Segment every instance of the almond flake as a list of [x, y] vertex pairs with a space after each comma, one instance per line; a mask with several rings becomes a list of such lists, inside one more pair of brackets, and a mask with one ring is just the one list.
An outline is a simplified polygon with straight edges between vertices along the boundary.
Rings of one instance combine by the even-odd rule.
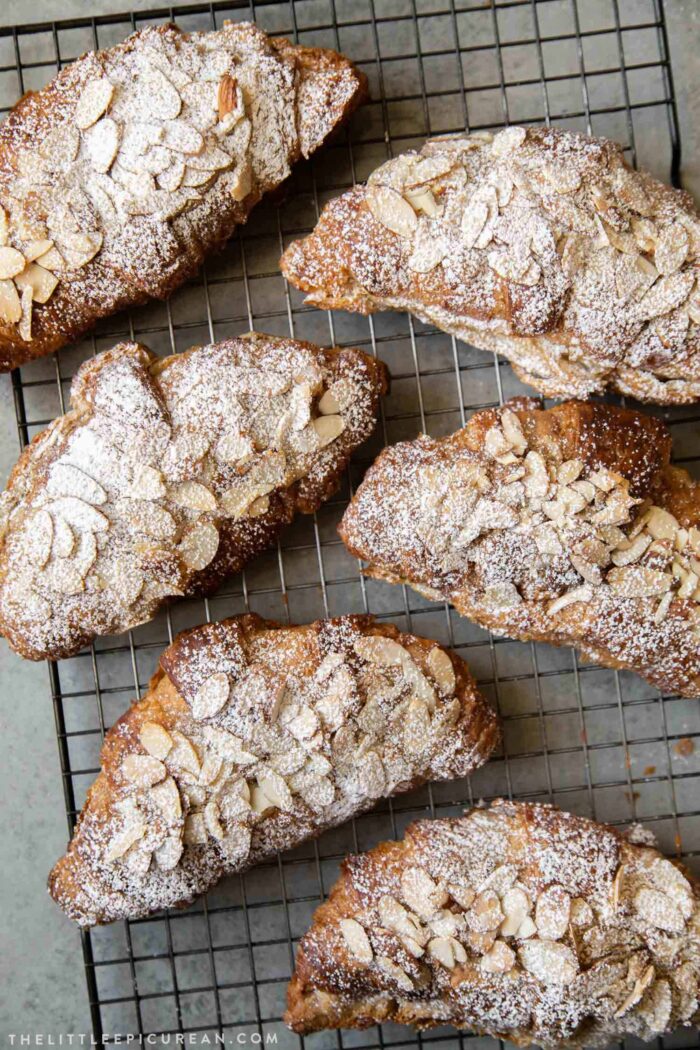
[[125, 855], [130, 848], [146, 834], [146, 825], [143, 823], [133, 823], [127, 827], [113, 838], [105, 854], [105, 862], [111, 863]]
[[269, 801], [271, 805], [284, 811], [291, 811], [294, 807], [292, 796], [283, 777], [269, 769], [258, 773], [257, 778], [257, 785]]
[[467, 916], [467, 922], [471, 929], [483, 933], [498, 929], [504, 919], [499, 898], [497, 894], [491, 890], [485, 890], [477, 895]]
[[492, 153], [496, 156], [506, 156], [520, 148], [524, 143], [527, 137], [527, 130], [519, 126], [509, 126], [496, 134], [493, 139], [491, 147]]
[[106, 111], [111, 101], [115, 86], [104, 76], [103, 78], [89, 81], [85, 86], [79, 98], [74, 115], [75, 123], [79, 129], [84, 130], [93, 125]]
[[409, 702], [404, 714], [403, 735], [403, 741], [407, 754], [412, 756], [421, 754], [431, 743], [430, 730], [431, 722], [429, 708], [422, 700], [414, 698]]
[[312, 425], [319, 439], [321, 448], [322, 448], [333, 442], [345, 429], [345, 423], [342, 417], [338, 415], [322, 415], [312, 421]]
[[183, 843], [178, 835], [171, 835], [154, 851], [153, 855], [157, 865], [162, 871], [169, 871], [174, 869], [177, 865], [183, 853]]
[[212, 799], [206, 805], [203, 812], [205, 825], [210, 835], [215, 839], [219, 840], [224, 838], [225, 832], [220, 820], [219, 808], [217, 802]]
[[608, 572], [606, 581], [613, 591], [625, 597], [631, 598], [661, 595], [670, 589], [673, 583], [673, 578], [670, 574], [644, 566], [632, 565], [630, 566], [613, 568]]
[[555, 615], [563, 609], [572, 604], [590, 602], [593, 596], [593, 592], [591, 586], [586, 585], [570, 590], [550, 603], [547, 608], [548, 615]]
[[176, 767], [192, 774], [198, 777], [200, 770], [200, 762], [199, 757], [191, 741], [178, 730], [172, 730], [171, 734], [174, 745], [168, 755], [169, 762]]
[[139, 739], [142, 745], [148, 754], [159, 760], [163, 760], [168, 754], [173, 746], [173, 742], [172, 738], [165, 728], [159, 724], [151, 721], [148, 721], [143, 724], [139, 734]]
[[681, 933], [685, 927], [685, 923], [682, 913], [679, 908], [667, 894], [660, 891], [648, 888], [642, 888], [636, 894], [633, 902], [635, 910], [642, 919], [656, 928], [672, 933]]
[[526, 970], [545, 984], [568, 985], [573, 981], [578, 972], [578, 962], [576, 956], [568, 946], [558, 941], [532, 939], [524, 942], [519, 949], [519, 955], [521, 963]]
[[201, 152], [204, 146], [204, 140], [201, 134], [196, 129], [182, 120], [168, 122], [164, 123], [164, 145], [168, 148], [180, 153], [191, 154], [197, 154]]
[[544, 938], [556, 941], [563, 937], [568, 928], [570, 916], [570, 897], [561, 886], [551, 886], [540, 894], [536, 902], [535, 921], [539, 935]]
[[647, 513], [645, 517], [645, 528], [655, 540], [664, 539], [675, 540], [677, 534], [680, 528], [678, 521], [671, 513], [657, 506], [653, 506]]
[[152, 787], [149, 796], [157, 805], [168, 822], [175, 825], [182, 815], [182, 805], [180, 795], [175, 780], [169, 776]]
[[186, 817], [183, 835], [184, 841], [187, 845], [204, 845], [208, 840], [208, 834], [203, 813], [200, 812], [191, 813]]
[[365, 199], [369, 209], [375, 220], [392, 232], [404, 238], [411, 238], [417, 226], [418, 220], [415, 212], [408, 201], [403, 198], [400, 193], [388, 186], [375, 184], [366, 186]]
[[638, 310], [640, 319], [649, 320], [668, 313], [682, 304], [688, 297], [695, 283], [695, 274], [691, 271], [673, 273], [659, 279], [646, 294], [639, 304]]
[[423, 918], [428, 919], [432, 914], [446, 903], [449, 895], [439, 887], [424, 869], [416, 867], [410, 867], [403, 872], [401, 879], [401, 889], [403, 898], [410, 909]]
[[162, 762], [149, 755], [129, 754], [122, 761], [120, 769], [126, 779], [142, 787], [147, 787], [155, 784], [166, 777], [166, 769]]
[[399, 965], [386, 955], [382, 955], [377, 957], [376, 961], [379, 968], [393, 980], [404, 991], [408, 992], [413, 991], [413, 983], [411, 979]]
[[91, 126], [84, 135], [84, 142], [93, 168], [99, 172], [108, 172], [116, 156], [119, 147], [120, 131], [119, 127], [111, 117], [103, 117]]
[[523, 921], [529, 914], [531, 905], [528, 895], [518, 887], [512, 887], [503, 894], [501, 901], [501, 907], [505, 917], [499, 928], [500, 936], [515, 936], [520, 928]]
[[512, 969], [515, 964], [515, 954], [510, 947], [503, 942], [497, 940], [491, 948], [480, 960], [480, 966], [482, 970], [491, 973], [507, 973]]
[[8, 246], [4, 246], [0, 248], [0, 279], [7, 279], [17, 276], [25, 267], [26, 261], [22, 252], [14, 248]]
[[654, 257], [654, 263], [659, 273], [663, 275], [669, 275], [680, 269], [686, 258], [689, 246], [689, 240], [687, 232], [681, 223], [676, 222], [660, 232], [655, 248]]
[[146, 465], [139, 465], [136, 469], [129, 491], [131, 496], [136, 499], [155, 500], [165, 496], [166, 490], [162, 474], [157, 468]]
[[230, 680], [227, 674], [223, 672], [218, 672], [207, 678], [198, 689], [191, 702], [191, 708], [194, 719], [201, 720], [213, 717], [222, 709], [229, 699], [230, 691]]
[[2, 279], [0, 282], [0, 321], [9, 324], [15, 324], [20, 321], [22, 314], [22, 308], [20, 298], [14, 283], [8, 279]]
[[54, 496], [75, 497], [91, 505], [101, 505], [107, 500], [107, 494], [101, 485], [83, 471], [69, 463], [57, 461], [50, 470], [47, 485], [47, 491]]
[[49, 253], [53, 246], [53, 240], [44, 238], [28, 242], [23, 247], [22, 252], [27, 262], [31, 262]]
[[344, 918], [339, 921], [339, 926], [347, 948], [351, 954], [364, 964], [369, 964], [373, 961], [374, 955], [369, 939], [366, 932], [359, 922], [351, 918]]
[[448, 969], [453, 969], [456, 963], [455, 954], [453, 947], [457, 942], [448, 937], [438, 937], [430, 940], [427, 946], [428, 954], [442, 965]]
[[213, 512], [218, 508], [216, 498], [208, 488], [197, 482], [189, 480], [174, 486], [169, 490], [169, 497], [176, 505], [194, 510]]
[[439, 647], [434, 647], [429, 653], [426, 662], [429, 672], [443, 695], [452, 696], [456, 687], [456, 679], [453, 664], [447, 652]]
[[18, 288], [23, 290], [28, 286], [31, 290], [33, 300], [41, 304], [46, 303], [53, 293], [58, 283], [58, 279], [48, 270], [37, 264], [31, 264], [24, 272], [15, 278], [15, 282]]
[[185, 533], [177, 549], [179, 554], [189, 569], [196, 571], [201, 571], [213, 561], [219, 546], [219, 533], [215, 526], [209, 523], [203, 523], [197, 525]]

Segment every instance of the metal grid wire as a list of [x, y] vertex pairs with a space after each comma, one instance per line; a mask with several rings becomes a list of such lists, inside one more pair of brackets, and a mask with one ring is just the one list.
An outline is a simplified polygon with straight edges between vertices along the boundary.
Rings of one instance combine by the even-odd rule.
[[[183, 602], [126, 636], [101, 640], [77, 658], [49, 665], [69, 830], [96, 772], [103, 732], [145, 687], [164, 645], [186, 626], [248, 610], [293, 623], [345, 612], [369, 611], [453, 646], [466, 658], [504, 720], [504, 751], [468, 781], [434, 785], [380, 806], [375, 811], [241, 877], [228, 879], [191, 909], [85, 933], [82, 942], [94, 1034], [203, 1033], [238, 1037], [275, 1035], [282, 1050], [300, 1043], [280, 1022], [294, 948], [347, 853], [396, 835], [416, 816], [454, 814], [476, 799], [503, 795], [553, 801], [565, 808], [618, 824], [643, 819], [665, 850], [700, 868], [700, 746], [690, 755], [686, 740], [700, 741], [700, 705], [662, 695], [636, 677], [586, 664], [569, 651], [499, 639], [408, 590], [363, 579], [334, 531], [350, 493], [381, 446], [424, 432], [440, 436], [462, 425], [471, 412], [524, 391], [507, 364], [399, 314], [367, 318], [309, 310], [279, 276], [278, 261], [283, 246], [312, 227], [325, 200], [365, 177], [379, 162], [435, 133], [547, 120], [618, 139], [633, 161], [678, 184], [680, 148], [662, 0], [299, 0], [285, 3], [236, 1], [22, 27], [0, 31], [0, 102], [6, 110], [23, 91], [41, 86], [64, 64], [88, 49], [112, 45], [148, 22], [173, 18], [186, 30], [219, 27], [224, 18], [252, 19], [269, 32], [346, 52], [370, 78], [372, 101], [357, 114], [349, 132], [296, 172], [284, 201], [262, 205], [220, 258], [170, 300], [110, 320], [88, 341], [12, 374], [20, 442], [25, 443], [66, 405], [69, 380], [83, 359], [123, 337], [137, 337], [162, 354], [254, 329], [370, 349], [388, 363], [394, 378], [374, 440], [356, 457], [339, 496], [288, 529], [278, 549], [259, 559], [211, 599]], [[305, 1040], [309, 1047], [392, 1047], [473, 1042], [447, 1028], [420, 1035], [389, 1025], [362, 1033], [326, 1033]], [[678, 461], [698, 473], [700, 416], [693, 408], [668, 412]], [[665, 1047], [698, 1045], [696, 1031], [664, 1040]]]

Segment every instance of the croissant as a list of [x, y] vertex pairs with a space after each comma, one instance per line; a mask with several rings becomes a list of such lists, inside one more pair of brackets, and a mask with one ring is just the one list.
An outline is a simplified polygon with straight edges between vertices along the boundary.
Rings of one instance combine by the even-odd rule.
[[603, 1046], [631, 1035], [647, 1041], [679, 1025], [690, 1026], [700, 1021], [700, 886], [656, 850], [633, 844], [613, 828], [547, 806], [501, 801], [458, 818], [415, 822], [400, 842], [385, 842], [366, 854], [348, 858], [327, 902], [316, 911], [310, 931], [302, 938], [288, 995], [287, 1024], [301, 1034], [329, 1028], [359, 1028], [385, 1021], [416, 1025], [420, 1030], [447, 1024], [508, 1040], [520, 1046], [536, 1044], [546, 1048]]
[[376, 169], [367, 182], [327, 204], [312, 235], [289, 246], [280, 263], [286, 276], [315, 306], [369, 312], [380, 309], [404, 310], [480, 348], [505, 355], [521, 378], [549, 396], [584, 397], [607, 387], [649, 402], [684, 403], [700, 399], [700, 294], [696, 285], [700, 255], [700, 225], [692, 198], [628, 167], [618, 144], [559, 129], [510, 127], [495, 135], [484, 133], [431, 139], [420, 152], [404, 153]]
[[100, 318], [155, 297], [163, 299], [195, 273], [208, 253], [220, 247], [265, 193], [282, 183], [299, 157], [309, 157], [366, 96], [366, 78], [337, 52], [297, 46], [284, 39], [273, 40], [250, 23], [227, 23], [217, 32], [186, 34], [171, 24], [144, 28], [113, 49], [86, 54], [60, 72], [46, 88], [22, 97], [0, 129], [0, 369], [6, 370], [54, 350], [84, 334]]
[[408, 583], [431, 599], [452, 601], [457, 611], [500, 635], [575, 646], [586, 656], [609, 667], [634, 670], [663, 690], [700, 698], [700, 487], [685, 471], [669, 466], [670, 434], [662, 421], [637, 412], [598, 403], [568, 402], [544, 411], [531, 401], [516, 399], [501, 409], [478, 411], [463, 429], [439, 441], [424, 436], [385, 450], [369, 471], [342, 520], [339, 532], [350, 552], [369, 562], [369, 576]]
[[71, 656], [97, 635], [120, 633], [152, 618], [167, 597], [207, 593], [272, 543], [297, 512], [312, 513], [336, 488], [352, 451], [371, 433], [386, 380], [385, 366], [358, 350], [324, 349], [288, 339], [252, 334], [160, 359], [138, 344], [121, 344], [85, 363], [73, 380], [70, 412], [56, 420], [24, 450], [0, 499], [0, 629], [15, 650], [28, 659]]
[[461, 778], [486, 761], [499, 739], [495, 715], [479, 693], [464, 662], [435, 643], [399, 631], [368, 616], [348, 616], [290, 628], [248, 614], [181, 633], [163, 655], [147, 694], [108, 731], [102, 753], [102, 771], [90, 791], [69, 850], [50, 873], [49, 892], [69, 916], [84, 926], [135, 917], [166, 907], [186, 904], [226, 874], [237, 872], [342, 822], [372, 806], [379, 798], [414, 788], [427, 779]]

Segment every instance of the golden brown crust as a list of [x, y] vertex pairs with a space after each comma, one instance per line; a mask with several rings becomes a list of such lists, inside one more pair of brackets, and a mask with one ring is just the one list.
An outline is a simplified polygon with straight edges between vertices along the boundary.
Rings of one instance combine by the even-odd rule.
[[23, 451], [0, 502], [4, 532], [0, 542], [0, 630], [19, 653], [29, 659], [70, 656], [98, 634], [119, 633], [151, 618], [167, 597], [209, 592], [270, 544], [297, 513], [311, 513], [335, 490], [352, 451], [370, 435], [387, 378], [385, 368], [372, 357], [351, 349], [320, 349], [310, 344], [256, 333], [160, 360], [138, 344], [122, 344], [85, 363], [73, 382], [71, 408]]
[[700, 399], [700, 309], [696, 287], [700, 254], [700, 226], [692, 198], [628, 167], [617, 144], [560, 129], [510, 127], [497, 134], [456, 135], [428, 140], [419, 153], [410, 150], [374, 170], [366, 186], [358, 186], [326, 205], [312, 235], [289, 246], [280, 263], [286, 276], [317, 307], [370, 313], [384, 308], [406, 311], [480, 348], [501, 353], [510, 360], [519, 376], [548, 396], [584, 397], [609, 387], [644, 400], [675, 404]]
[[[378, 624], [369, 616], [344, 617], [291, 628], [249, 614], [181, 633], [164, 653], [145, 697], [130, 708], [107, 734], [101, 756], [102, 771], [89, 792], [68, 851], [51, 872], [49, 887], [53, 898], [82, 926], [143, 915], [163, 907], [185, 905], [227, 873], [241, 870], [344, 821], [391, 793], [410, 790], [426, 780], [462, 777], [484, 762], [499, 740], [495, 716], [479, 693], [464, 661], [429, 640], [402, 633], [391, 624]], [[141, 834], [125, 839], [136, 826]]]
[[[337, 52], [298, 46], [286, 40], [272, 40], [250, 23], [227, 24], [215, 33], [182, 33], [174, 24], [145, 28], [112, 49], [84, 54], [39, 92], [27, 94], [17, 103], [0, 130], [0, 203], [9, 222], [1, 243], [35, 259], [39, 241], [46, 240], [39, 258], [44, 291], [35, 295], [30, 318], [17, 316], [18, 302], [11, 279], [0, 287], [0, 369], [9, 369], [77, 339], [100, 318], [153, 297], [165, 298], [196, 272], [206, 255], [219, 249], [262, 197], [286, 178], [294, 162], [314, 152], [366, 97], [366, 78]], [[102, 89], [107, 93], [91, 107], [84, 102]], [[26, 281], [21, 272], [14, 281], [20, 294]]]
[[327, 901], [316, 911], [310, 930], [302, 939], [288, 993], [287, 1025], [302, 1035], [328, 1028], [362, 1028], [378, 1022], [410, 1024], [422, 1029], [450, 1024], [526, 1046], [602, 1046], [631, 1034], [647, 1040], [680, 1024], [690, 1026], [698, 1019], [700, 889], [680, 866], [667, 861], [655, 850], [634, 845], [612, 828], [541, 805], [499, 801], [489, 808], [473, 810], [461, 818], [419, 822], [409, 827], [402, 842], [384, 842], [367, 854], [347, 859]]
[[502, 635], [573, 646], [607, 666], [636, 671], [665, 691], [700, 697], [700, 585], [700, 487], [683, 471], [669, 466], [670, 437], [663, 421], [604, 404], [569, 402], [545, 411], [517, 400], [500, 409], [477, 412], [462, 431], [439, 441], [425, 437], [385, 450], [365, 477], [341, 523], [340, 533], [350, 552], [370, 563], [366, 572], [379, 578], [409, 583], [430, 597], [450, 600], [459, 612]]

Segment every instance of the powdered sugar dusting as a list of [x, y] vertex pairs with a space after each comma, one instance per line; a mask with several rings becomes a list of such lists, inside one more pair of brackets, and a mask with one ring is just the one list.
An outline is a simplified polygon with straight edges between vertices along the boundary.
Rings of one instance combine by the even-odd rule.
[[[403, 842], [385, 843], [369, 853], [346, 861], [344, 872], [301, 943], [285, 1020], [297, 1031], [306, 1033], [329, 1027], [361, 1027], [373, 1020], [415, 1024], [422, 1028], [447, 1023], [528, 1045], [602, 1046], [629, 1035], [648, 1040], [679, 1025], [689, 1026], [698, 1021], [700, 893], [679, 869], [654, 850], [633, 845], [612, 829], [546, 806], [499, 801], [488, 808], [474, 809], [461, 818], [417, 822], [409, 827]], [[348, 939], [344, 925], [351, 921], [361, 929]]]
[[627, 167], [618, 145], [559, 129], [510, 127], [494, 136], [489, 133], [430, 139], [419, 153], [404, 153], [375, 170], [366, 184], [327, 204], [313, 235], [290, 246], [283, 258], [284, 273], [316, 305], [370, 312], [387, 308], [405, 310], [475, 345], [506, 355], [522, 378], [550, 396], [584, 396], [609, 386], [642, 399], [669, 403], [695, 401], [700, 395], [700, 303], [697, 286], [700, 227], [691, 198]]
[[[376, 625], [370, 617], [346, 617], [288, 629], [249, 615], [197, 628], [180, 635], [160, 660], [164, 672], [149, 694], [108, 733], [103, 754], [103, 772], [93, 787], [69, 851], [52, 872], [51, 893], [68, 914], [84, 926], [142, 914], [189, 901], [227, 873], [239, 871], [276, 852], [349, 819], [385, 796], [414, 787], [425, 780], [464, 776], [486, 760], [498, 740], [495, 716], [477, 691], [464, 663], [432, 642], [402, 634], [391, 625]], [[436, 653], [453, 668], [448, 689], [432, 674]], [[423, 711], [418, 733], [414, 731], [418, 709]]]
[[308, 343], [252, 334], [161, 360], [137, 344], [122, 344], [85, 364], [72, 387], [72, 411], [52, 424], [24, 453], [2, 498], [3, 539], [0, 554], [0, 622], [7, 638], [24, 655], [35, 659], [74, 653], [97, 634], [122, 632], [151, 618], [166, 598], [213, 587], [270, 543], [297, 511], [311, 512], [331, 493], [352, 450], [370, 434], [386, 378], [381, 364], [355, 350], [320, 350]]

